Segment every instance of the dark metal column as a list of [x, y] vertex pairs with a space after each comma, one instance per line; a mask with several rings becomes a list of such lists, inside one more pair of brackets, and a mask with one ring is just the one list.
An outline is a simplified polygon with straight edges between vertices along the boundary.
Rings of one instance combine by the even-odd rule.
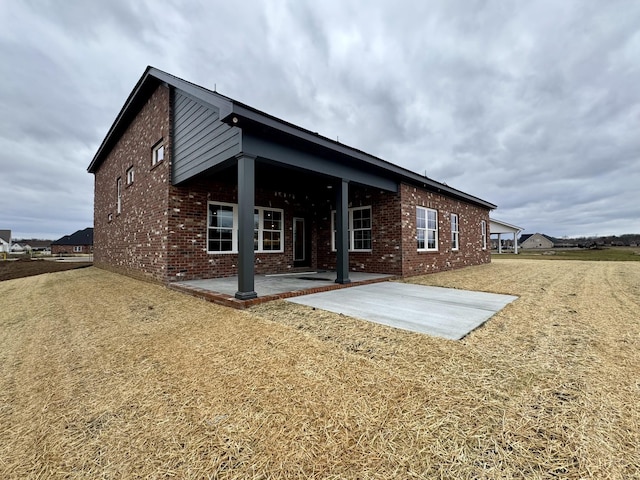
[[254, 263], [255, 259], [254, 246], [254, 221], [255, 199], [255, 157], [240, 153], [237, 157], [238, 179], [238, 290], [234, 296], [238, 299], [244, 300], [256, 298], [257, 294], [254, 290]]
[[337, 189], [336, 202], [336, 248], [337, 252], [336, 265], [336, 269], [337, 277], [335, 283], [345, 284], [350, 283], [349, 274], [348, 234], [348, 181], [343, 179]]

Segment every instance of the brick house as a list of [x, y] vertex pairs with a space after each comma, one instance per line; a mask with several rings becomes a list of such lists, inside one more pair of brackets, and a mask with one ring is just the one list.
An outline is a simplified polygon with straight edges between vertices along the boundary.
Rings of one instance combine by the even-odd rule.
[[488, 202], [282, 120], [149, 66], [133, 89], [87, 169], [95, 175], [94, 229], [94, 264], [99, 267], [164, 283], [192, 279], [238, 276], [238, 299], [255, 298], [254, 275], [313, 269], [335, 270], [337, 283], [348, 283], [350, 270], [408, 276], [491, 262], [488, 244], [489, 212], [496, 206]]
[[82, 230], [79, 230], [70, 235], [66, 235], [57, 240], [51, 242], [51, 255], [68, 254], [89, 254], [93, 253], [94, 229], [89, 227]]

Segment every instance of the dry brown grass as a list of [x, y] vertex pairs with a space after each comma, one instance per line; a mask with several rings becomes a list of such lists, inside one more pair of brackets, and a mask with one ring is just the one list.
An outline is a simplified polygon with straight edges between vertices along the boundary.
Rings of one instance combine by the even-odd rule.
[[93, 268], [0, 282], [0, 478], [621, 478], [640, 478], [640, 356], [640, 263], [529, 261], [497, 259], [490, 265], [416, 278], [415, 282], [520, 295], [518, 299], [461, 342], [441, 340], [280, 301], [241, 312]]

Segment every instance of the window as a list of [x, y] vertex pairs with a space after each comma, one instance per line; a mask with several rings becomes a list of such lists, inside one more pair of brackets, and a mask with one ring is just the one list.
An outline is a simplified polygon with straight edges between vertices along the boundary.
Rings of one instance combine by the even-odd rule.
[[117, 206], [116, 210], [117, 214], [121, 214], [122, 200], [122, 181], [121, 177], [118, 177], [117, 182]]
[[[237, 253], [238, 249], [238, 223], [237, 204], [210, 202], [208, 206], [208, 231], [207, 248], [210, 253], [220, 252]], [[254, 249], [258, 252], [284, 252], [284, 215], [283, 210], [270, 208], [256, 207], [254, 211]]]
[[451, 214], [451, 250], [459, 250], [459, 231], [458, 214]]
[[351, 215], [350, 228], [351, 232], [350, 236], [354, 239], [350, 242], [354, 251], [365, 250], [371, 250], [371, 207], [362, 207], [360, 208], [352, 208]]
[[[370, 251], [372, 248], [372, 227], [371, 206], [364, 207], [356, 207], [348, 209], [348, 251]], [[337, 233], [336, 226], [336, 213], [334, 209], [332, 212], [332, 229], [333, 233], [332, 242], [332, 250], [336, 250], [336, 238]]]
[[82, 246], [74, 246], [73, 248], [73, 252], [76, 253], [81, 253], [82, 251]]
[[152, 166], [154, 166], [158, 164], [164, 160], [164, 146], [162, 142], [160, 142], [160, 143], [155, 146], [154, 146], [152, 154]]
[[127, 185], [131, 185], [133, 183], [134, 179], [134, 168], [132, 165], [126, 172]]
[[237, 222], [237, 218], [234, 205], [229, 204], [209, 203], [208, 208], [208, 246], [207, 248], [209, 252], [232, 252], [237, 250], [237, 241], [234, 226]]
[[283, 223], [283, 214], [282, 210], [257, 208], [254, 215], [255, 230], [254, 239], [254, 247], [256, 251], [282, 251]]
[[416, 208], [417, 249], [423, 251], [437, 251], [438, 238], [437, 219], [437, 212], [436, 210], [419, 207]]
[[486, 225], [486, 221], [482, 219], [481, 224], [481, 229], [482, 245], [482, 249], [486, 251], [487, 244]]

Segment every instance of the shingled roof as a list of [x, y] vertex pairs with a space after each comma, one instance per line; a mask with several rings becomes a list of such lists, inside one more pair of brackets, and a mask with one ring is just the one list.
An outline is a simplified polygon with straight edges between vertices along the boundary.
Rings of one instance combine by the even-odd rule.
[[53, 245], [93, 245], [93, 228], [90, 227], [83, 230], [79, 230], [70, 235], [66, 235], [55, 241], [50, 244]]

